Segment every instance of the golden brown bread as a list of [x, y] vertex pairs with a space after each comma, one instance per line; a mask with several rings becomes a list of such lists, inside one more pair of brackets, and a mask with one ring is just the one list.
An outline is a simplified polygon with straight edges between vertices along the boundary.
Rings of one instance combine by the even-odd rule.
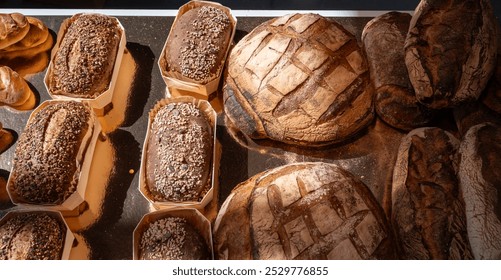
[[219, 76], [223, 68], [233, 29], [233, 25], [226, 11], [217, 6], [211, 5], [203, 5], [195, 7], [176, 17], [176, 21], [169, 34], [165, 49], [165, 61], [164, 70], [172, 77], [196, 83], [205, 84]]
[[30, 98], [33, 98], [34, 94], [30, 88], [25, 80], [16, 72], [7, 66], [0, 66], [0, 105], [6, 105], [14, 108], [18, 108], [29, 101]]
[[27, 212], [17, 214], [0, 225], [0, 260], [56, 260], [61, 259], [63, 250], [66, 230], [64, 223], [54, 215], [41, 212]]
[[23, 50], [36, 47], [41, 44], [46, 42], [49, 36], [52, 37], [49, 32], [47, 26], [40, 20], [36, 18], [27, 16], [27, 19], [30, 25], [29, 32], [24, 36], [22, 40], [1, 50], [2, 51], [16, 51]]
[[20, 136], [16, 148], [11, 175], [8, 188], [11, 194], [18, 202], [34, 204], [60, 204], [76, 190], [85, 153], [89, 143], [94, 128], [89, 107], [81, 103], [69, 101], [62, 102], [50, 102], [33, 116]]
[[457, 151], [459, 147], [459, 141], [449, 133], [441, 129], [426, 127], [413, 130], [403, 138], [398, 151], [398, 155], [393, 174], [392, 191], [392, 223], [400, 249], [400, 258], [405, 259], [473, 259], [467, 233], [464, 201], [470, 199], [461, 195], [457, 175]]
[[6, 48], [16, 43], [22, 39], [29, 32], [30, 26], [29, 22], [25, 16], [19, 13], [13, 13], [11, 14], [0, 14], [0, 49]]
[[232, 49], [228, 59], [228, 71], [224, 88], [224, 111], [229, 120], [245, 134], [254, 139], [268, 138], [287, 143], [308, 146], [321, 146], [343, 141], [365, 128], [373, 119], [373, 91], [366, 60], [354, 36], [339, 24], [316, 14], [292, 14], [264, 22], [247, 35]]
[[363, 30], [362, 37], [362, 41], [367, 58], [376, 93], [375, 109], [379, 117], [388, 124], [396, 128], [408, 131], [426, 124], [431, 120], [434, 115], [431, 111], [417, 101], [412, 85], [409, 79], [404, 57], [404, 42], [408, 31], [411, 15], [407, 13], [394, 12], [390, 12], [377, 17], [368, 22]]
[[116, 18], [100, 14], [77, 14], [69, 19], [69, 25], [54, 56], [53, 61], [48, 70], [48, 88], [51, 94], [82, 98], [94, 98], [106, 91], [109, 87], [119, 47], [122, 32], [119, 26], [119, 22]]
[[146, 166], [146, 174], [147, 188], [155, 201], [172, 201], [176, 202], [187, 201], [199, 201], [211, 186], [211, 177], [213, 132], [210, 124], [203, 112], [192, 103], [175, 102], [154, 108], [153, 119], [150, 129], [147, 147]]
[[214, 225], [214, 248], [218, 259], [385, 259], [395, 259], [395, 253], [391, 230], [382, 209], [368, 188], [354, 176], [333, 164], [321, 163], [298, 163], [283, 166], [260, 173], [241, 183], [230, 194], [221, 207]]

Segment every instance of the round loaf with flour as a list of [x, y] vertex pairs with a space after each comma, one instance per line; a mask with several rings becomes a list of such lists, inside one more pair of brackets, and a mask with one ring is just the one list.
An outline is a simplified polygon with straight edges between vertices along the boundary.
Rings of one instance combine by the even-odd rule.
[[255, 139], [269, 138], [274, 140], [297, 145], [320, 146], [340, 142], [352, 136], [368, 125], [373, 118], [373, 91], [366, 60], [354, 36], [339, 24], [316, 14], [292, 14], [264, 22], [238, 42], [231, 52], [228, 59], [228, 71], [224, 88], [224, 111], [230, 121], [244, 133]]
[[335, 165], [324, 163], [298, 163], [283, 166], [263, 172], [238, 185], [225, 200], [216, 219], [214, 229], [214, 243], [216, 255], [220, 259], [389, 259], [395, 258], [391, 231], [382, 209], [368, 188], [351, 174]]

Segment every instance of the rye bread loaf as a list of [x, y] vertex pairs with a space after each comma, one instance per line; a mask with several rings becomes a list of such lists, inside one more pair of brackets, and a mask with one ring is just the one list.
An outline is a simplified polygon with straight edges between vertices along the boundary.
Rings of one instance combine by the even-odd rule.
[[139, 257], [142, 260], [207, 260], [211, 259], [211, 254], [209, 248], [201, 235], [194, 226], [189, 223], [186, 219], [178, 217], [167, 217], [155, 221], [149, 224], [141, 236], [140, 242]]
[[25, 16], [19, 13], [12, 13], [10, 14], [0, 14], [0, 49], [6, 48], [14, 44], [23, 39], [28, 32], [30, 28], [30, 24]]
[[26, 212], [13, 216], [0, 226], [0, 260], [56, 260], [61, 259], [64, 244], [66, 228], [64, 224], [60, 219], [56, 218], [52, 215], [40, 212]]
[[201, 110], [191, 103], [173, 102], [154, 109], [153, 118], [150, 129], [146, 153], [146, 182], [147, 188], [154, 200], [178, 202], [187, 201], [197, 201], [203, 197], [210, 187], [213, 145], [213, 132], [209, 121]]
[[470, 128], [461, 142], [460, 151], [459, 177], [461, 190], [465, 200], [465, 204], [468, 234], [473, 254], [476, 259], [501, 259], [501, 143], [501, 126], [488, 123], [484, 123]]
[[13, 167], [9, 181], [9, 190], [20, 202], [34, 204], [60, 204], [76, 190], [86, 150], [89, 145], [94, 126], [92, 121], [90, 109], [85, 105], [79, 102], [69, 101], [50, 103], [35, 114], [26, 126], [25, 130], [21, 134], [17, 144], [13, 161]]
[[260, 173], [240, 184], [232, 191], [223, 204], [216, 219], [214, 229], [214, 246], [217, 258], [222, 259], [387, 259], [395, 258], [391, 231], [382, 209], [368, 188], [360, 181], [348, 172], [332, 164], [322, 163], [298, 163], [283, 166]]
[[413, 130], [403, 138], [400, 145], [393, 175], [392, 192], [392, 222], [399, 245], [400, 257], [404, 259], [471, 259], [472, 255], [467, 235], [464, 204], [457, 177], [457, 150], [459, 146], [459, 141], [449, 133], [439, 128], [424, 127]]
[[94, 98], [100, 95], [109, 88], [121, 38], [122, 31], [116, 18], [105, 15], [97, 14], [78, 14], [71, 17], [69, 25], [61, 41], [58, 49], [54, 56], [52, 63], [48, 70], [48, 89], [53, 94], [79, 98]]
[[176, 18], [176, 21], [169, 35], [165, 49], [165, 65], [162, 66], [169, 76], [194, 83], [205, 84], [220, 76], [223, 68], [227, 52], [230, 45], [231, 36], [233, 31], [233, 24], [228, 15], [222, 8], [212, 5], [202, 5], [191, 9]]
[[411, 15], [407, 13], [394, 12], [390, 12], [377, 17], [368, 22], [364, 28], [362, 34], [362, 40], [376, 94], [375, 106], [376, 112], [381, 119], [388, 124], [396, 128], [408, 131], [425, 125], [431, 120], [434, 115], [431, 111], [417, 101], [412, 85], [410, 82], [405, 62], [404, 53], [404, 42], [408, 32]]
[[440, 108], [453, 107], [459, 104], [477, 100], [493, 72], [497, 50], [497, 44], [495, 26], [496, 20], [489, 0], [421, 0], [414, 13], [405, 44], [405, 59], [410, 79], [415, 91], [418, 101], [430, 108]]
[[274, 140], [298, 145], [319, 146], [340, 142], [352, 136], [368, 125], [373, 118], [373, 91], [366, 60], [354, 36], [337, 23], [316, 14], [291, 14], [264, 22], [240, 40], [232, 50], [228, 59], [228, 71], [223, 92], [224, 110], [229, 120], [245, 134], [256, 139], [269, 138]]

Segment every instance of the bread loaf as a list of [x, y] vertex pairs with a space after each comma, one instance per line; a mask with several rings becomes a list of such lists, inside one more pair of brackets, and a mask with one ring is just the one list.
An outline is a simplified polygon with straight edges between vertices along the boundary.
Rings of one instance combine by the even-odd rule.
[[121, 31], [118, 20], [115, 18], [99, 14], [78, 14], [73, 16], [56, 52], [51, 65], [48, 70], [48, 89], [53, 94], [81, 98], [95, 98], [101, 94], [109, 88], [121, 37]]
[[426, 124], [431, 120], [434, 114], [428, 109], [417, 101], [412, 85], [410, 82], [404, 58], [404, 43], [409, 27], [411, 17], [408, 13], [390, 12], [377, 17], [368, 22], [364, 28], [362, 34], [362, 40], [376, 94], [375, 108], [378, 115], [383, 121], [396, 128], [408, 131]]
[[25, 80], [16, 72], [7, 66], [0, 66], [0, 105], [7, 105], [11, 107], [18, 107], [26, 103], [34, 95], [32, 91]]
[[402, 259], [471, 259], [472, 255], [467, 235], [464, 204], [457, 177], [457, 150], [459, 146], [459, 141], [449, 133], [439, 128], [426, 127], [413, 130], [403, 138], [400, 145], [393, 175], [392, 192], [392, 224], [395, 230], [400, 249], [400, 255]]
[[348, 172], [332, 164], [322, 163], [299, 163], [287, 165], [263, 172], [238, 185], [225, 200], [216, 219], [214, 229], [214, 244], [218, 259], [382, 259], [395, 258], [391, 232], [383, 211], [368, 188], [361, 182]]
[[470, 128], [464, 137], [459, 150], [461, 157], [459, 167], [459, 177], [462, 194], [465, 199], [465, 204], [468, 234], [473, 254], [476, 259], [501, 259], [501, 160], [499, 156], [501, 153], [501, 126], [489, 123], [484, 123]]
[[155, 107], [148, 137], [146, 163], [146, 179], [147, 187], [152, 197], [157, 201], [171, 201], [175, 202], [188, 201], [197, 201], [203, 197], [210, 187], [213, 144], [213, 132], [209, 121], [201, 110], [191, 103], [176, 102]]
[[28, 32], [30, 28], [30, 24], [25, 16], [19, 13], [13, 13], [11, 14], [0, 14], [0, 49], [6, 48], [16, 43], [24, 38]]
[[201, 235], [186, 219], [177, 217], [169, 217], [153, 221], [142, 234], [140, 243], [139, 258], [142, 260], [207, 260], [211, 259], [211, 254], [206, 243]]
[[228, 74], [226, 78], [224, 90], [224, 110], [230, 121], [245, 134], [256, 139], [269, 138], [274, 140], [297, 145], [320, 146], [342, 141], [352, 136], [368, 125], [373, 118], [373, 88], [370, 81], [366, 60], [354, 36], [337, 23], [315, 14], [292, 14], [264, 22], [238, 42], [231, 52], [228, 61]]
[[14, 139], [14, 138], [11, 132], [4, 129], [2, 124], [0, 121], [0, 154], [2, 153], [13, 143]]
[[177, 16], [174, 24], [169, 34], [165, 48], [165, 65], [162, 66], [164, 71], [173, 77], [186, 81], [204, 84], [220, 76], [223, 68], [227, 52], [230, 45], [231, 36], [233, 31], [233, 24], [226, 11], [219, 7], [214, 5], [202, 5], [193, 8], [182, 14]]
[[[33, 48], [38, 46], [48, 41], [51, 36], [47, 27], [42, 21], [34, 17], [30, 17], [26, 17], [29, 24], [29, 31], [20, 41], [1, 50], [1, 51], [6, 52], [23, 50]], [[52, 42], [54, 41], [50, 40]]]
[[0, 225], [0, 260], [56, 260], [61, 259], [65, 238], [66, 228], [61, 220], [56, 218], [52, 215], [41, 212], [25, 212], [14, 216]]
[[60, 204], [74, 192], [77, 186], [85, 152], [88, 147], [94, 127], [89, 107], [78, 102], [67, 101], [50, 103], [35, 114], [29, 122], [19, 138], [15, 153], [12, 172], [9, 181], [9, 191], [21, 202], [33, 204]]
[[430, 108], [440, 108], [453, 107], [459, 104], [477, 100], [493, 72], [495, 61], [497, 44], [495, 26], [496, 20], [489, 0], [451, 0], [445, 1], [421, 0], [414, 13], [405, 44], [405, 59], [410, 78], [419, 101]]

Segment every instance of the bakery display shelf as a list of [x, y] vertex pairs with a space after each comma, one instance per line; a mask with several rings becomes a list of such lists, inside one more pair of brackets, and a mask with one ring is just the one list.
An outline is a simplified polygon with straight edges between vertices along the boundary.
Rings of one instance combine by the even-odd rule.
[[[148, 124], [148, 114], [157, 101], [165, 97], [166, 89], [157, 63], [176, 13], [156, 11], [150, 14], [145, 11], [139, 13], [119, 11], [108, 13], [104, 10], [100, 12], [116, 16], [124, 27], [126, 34], [126, 47], [113, 97], [113, 107], [103, 116], [99, 117], [102, 123], [103, 134], [98, 138], [89, 175], [86, 196], [86, 203], [80, 206], [80, 213], [68, 213], [65, 219], [76, 237], [69, 259], [133, 259], [133, 232], [143, 215], [155, 210], [141, 194], [138, 187], [141, 155]], [[368, 186], [385, 210], [389, 210], [389, 194], [393, 166], [400, 141], [404, 134], [388, 126], [378, 119], [355, 137], [343, 143], [323, 148], [301, 148], [264, 140], [260, 141], [251, 140], [228, 125], [222, 110], [221, 93], [210, 102], [217, 111], [217, 140], [220, 160], [213, 201], [204, 210], [204, 214], [210, 221], [214, 221], [219, 206], [237, 184], [262, 171], [288, 163], [314, 161], [335, 163], [351, 172]], [[320, 13], [337, 21], [360, 40], [362, 30], [369, 19], [385, 12], [344, 11], [346, 12], [324, 11]], [[288, 13], [288, 11], [234, 11], [238, 21], [234, 42], [239, 40], [259, 24], [273, 17]], [[0, 119], [4, 127], [15, 133], [16, 140], [23, 130], [31, 111], [16, 112], [0, 106]], [[41, 10], [39, 15], [32, 9], [31, 14], [41, 19], [49, 28], [54, 36], [64, 19], [79, 11], [67, 10], [57, 11]], [[46, 71], [25, 77], [37, 95], [37, 105], [50, 98], [42, 81]], [[16, 143], [0, 156], [0, 176], [7, 178], [11, 169]], [[0, 218], [11, 210], [20, 208], [10, 203], [5, 189], [0, 189]], [[433, 124], [455, 133], [456, 129], [449, 111], [440, 117], [440, 123]]]

